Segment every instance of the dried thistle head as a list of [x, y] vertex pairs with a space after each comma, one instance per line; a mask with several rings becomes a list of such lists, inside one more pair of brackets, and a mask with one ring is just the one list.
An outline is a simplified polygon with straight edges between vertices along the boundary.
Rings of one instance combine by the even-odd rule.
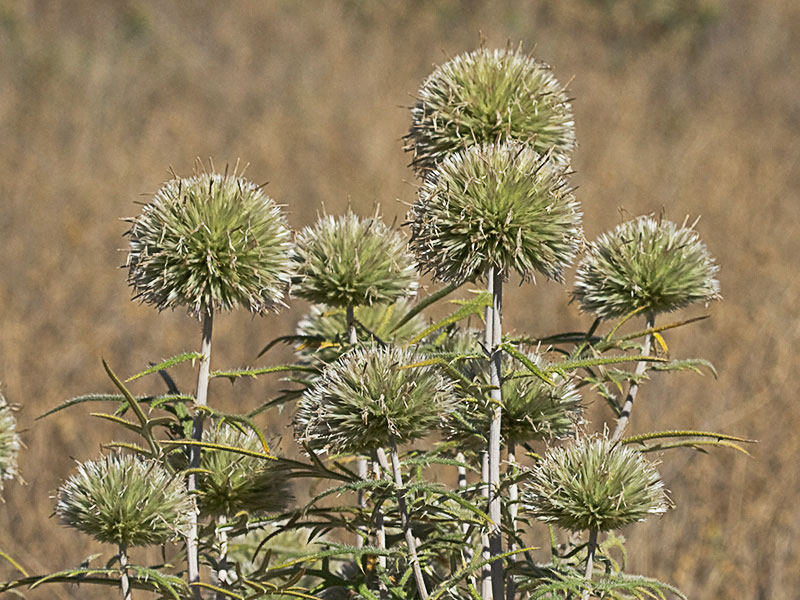
[[350, 211], [337, 218], [324, 214], [314, 226], [305, 228], [297, 236], [293, 255], [296, 271], [292, 289], [293, 294], [317, 303], [340, 307], [388, 303], [415, 294], [417, 287], [417, 275], [415, 265], [402, 236], [385, 225], [379, 217], [361, 218]]
[[298, 403], [295, 424], [296, 435], [299, 441], [308, 443], [313, 450], [325, 450], [335, 454], [363, 454], [386, 445], [390, 435], [394, 436], [398, 444], [412, 441], [424, 436], [455, 408], [455, 403], [450, 382], [444, 379], [436, 369], [430, 366], [406, 368], [420, 361], [421, 357], [412, 352], [395, 346], [383, 347], [373, 345], [352, 350], [327, 367]]
[[446, 158], [425, 181], [409, 214], [412, 236], [411, 245], [423, 270], [443, 281], [460, 282], [483, 277], [491, 265], [507, 274], [514, 269], [525, 279], [532, 279], [535, 271], [560, 282], [563, 278], [562, 271], [573, 261], [581, 236], [581, 213], [567, 181], [566, 168], [555, 165], [523, 143], [511, 141], [503, 144], [476, 145]]
[[170, 474], [158, 462], [124, 454], [111, 454], [97, 460], [80, 464], [77, 473], [69, 478], [58, 491], [56, 513], [65, 525], [80, 530], [100, 542], [128, 547], [163, 543], [185, 534], [189, 527], [189, 516], [194, 507], [181, 479]]
[[407, 136], [405, 149], [414, 153], [411, 165], [417, 173], [424, 174], [431, 171], [449, 155], [474, 144], [488, 144], [508, 140], [517, 140], [530, 145], [540, 154], [551, 152], [557, 162], [568, 163], [575, 146], [574, 119], [566, 90], [556, 79], [548, 66], [512, 49], [492, 50], [482, 49], [460, 55], [439, 67], [425, 80], [417, 94], [415, 106], [412, 110], [412, 125]]
[[135, 297], [161, 310], [184, 305], [191, 314], [198, 316], [209, 310], [231, 310], [242, 304], [258, 315], [281, 304], [290, 280], [290, 231], [278, 205], [264, 193], [261, 187], [235, 174], [199, 173], [189, 178], [176, 178], [165, 183], [138, 217], [130, 220], [130, 250], [127, 262], [129, 283], [134, 289]]
[[586, 255], [578, 267], [573, 295], [583, 311], [590, 311], [602, 318], [611, 318], [625, 315], [636, 309], [655, 314], [672, 311], [695, 302], [705, 302], [719, 298], [719, 283], [715, 277], [719, 268], [692, 227], [654, 218], [650, 216], [642, 216], [618, 226], [613, 232], [603, 234], [588, 247]]
[[22, 444], [16, 428], [16, 420], [13, 414], [13, 409], [0, 392], [0, 492], [3, 492], [4, 480], [19, 479], [18, 461], [17, 461], [20, 448]]
[[[202, 514], [213, 516], [234, 515], [242, 510], [254, 515], [282, 511], [292, 499], [286, 474], [275, 467], [275, 461], [263, 458], [205, 447], [202, 454], [200, 467], [202, 471], [198, 475], [198, 508]], [[253, 452], [264, 453], [261, 441], [252, 431], [244, 432], [226, 424], [218, 428], [210, 427], [203, 432], [203, 441], [210, 443], [239, 448]]]
[[630, 523], [644, 520], [651, 515], [664, 513], [669, 507], [663, 484], [654, 465], [642, 457], [641, 453], [629, 446], [616, 444], [603, 437], [596, 436], [582, 438], [567, 446], [551, 449], [533, 469], [523, 496], [524, 509], [540, 520], [554, 524], [571, 531], [595, 530], [604, 531], [619, 528]]

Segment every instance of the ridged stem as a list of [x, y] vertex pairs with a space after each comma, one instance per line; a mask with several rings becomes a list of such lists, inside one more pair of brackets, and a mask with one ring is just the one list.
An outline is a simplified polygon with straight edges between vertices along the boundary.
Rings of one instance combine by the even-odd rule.
[[[611, 439], [612, 443], [620, 440], [629, 421], [633, 406], [638, 393], [639, 385], [634, 381], [630, 386], [613, 434]], [[652, 341], [652, 334], [646, 334], [642, 348], [642, 355], [645, 356], [649, 355]], [[644, 374], [647, 365], [645, 361], [639, 361], [636, 366], [634, 373], [636, 380]], [[655, 315], [649, 312], [646, 317], [647, 321], [647, 329], [651, 329], [655, 327]]]
[[[509, 504], [508, 508], [510, 517], [510, 525], [512, 533], [509, 534], [508, 547], [509, 551], [517, 550], [515, 540], [518, 510], [518, 503], [519, 491], [518, 484], [515, 482], [509, 486]], [[515, 476], [517, 472], [517, 464], [515, 456], [515, 445], [513, 441], [508, 442], [507, 458], [508, 466], [507, 471], [510, 475]], [[513, 600], [516, 591], [513, 579], [511, 577], [507, 583], [506, 596], [506, 600]]]
[[[489, 466], [488, 451], [485, 450], [481, 452], [481, 479], [483, 483], [481, 490], [481, 494], [485, 499], [488, 507], [489, 495]], [[491, 600], [492, 596], [492, 589], [489, 563], [487, 563], [481, 570], [481, 597], [485, 600]], [[481, 533], [481, 537], [482, 561], [488, 561], [490, 557], [489, 550], [489, 536], [486, 528], [482, 528]]]
[[490, 267], [488, 277], [493, 282], [492, 295], [492, 326], [490, 352], [490, 372], [492, 416], [489, 440], [489, 516], [492, 522], [489, 533], [490, 556], [494, 559], [491, 565], [491, 575], [493, 599], [500, 600], [504, 599], [504, 572], [502, 560], [495, 558], [503, 553], [502, 544], [500, 482], [500, 457], [502, 410], [501, 381], [501, 352], [499, 348], [502, 336], [502, 273], [494, 267]]

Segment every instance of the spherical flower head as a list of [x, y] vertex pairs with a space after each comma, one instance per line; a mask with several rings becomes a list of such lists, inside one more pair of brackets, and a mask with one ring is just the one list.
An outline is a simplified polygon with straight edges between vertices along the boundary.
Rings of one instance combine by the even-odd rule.
[[425, 81], [417, 94], [416, 105], [412, 110], [412, 125], [407, 137], [406, 150], [413, 151], [414, 157], [411, 164], [417, 173], [424, 174], [432, 170], [449, 155], [474, 144], [483, 144], [506, 140], [517, 140], [530, 145], [540, 154], [552, 153], [555, 161], [568, 163], [575, 146], [574, 119], [566, 90], [556, 79], [548, 66], [514, 50], [481, 49], [460, 55], [436, 69]]
[[[317, 345], [310, 342], [299, 347], [297, 354], [303, 364], [323, 365], [336, 361], [347, 348], [348, 330], [345, 309], [316, 304], [312, 306], [310, 311], [297, 325], [297, 335], [319, 338], [321, 344]], [[392, 304], [376, 304], [372, 306], [355, 306], [354, 316], [360, 329], [360, 335], [366, 342], [379, 340], [383, 342], [401, 344], [410, 339], [426, 325], [425, 319], [418, 314], [396, 329], [394, 328], [413, 306], [408, 299], [401, 299]]]
[[16, 421], [11, 407], [1, 393], [0, 395], [0, 492], [3, 492], [4, 480], [19, 478], [18, 464], [17, 461], [19, 451], [21, 447], [21, 440], [17, 432]]
[[131, 219], [128, 280], [137, 298], [160, 309], [184, 306], [196, 317], [211, 310], [232, 310], [241, 304], [259, 315], [280, 304], [290, 280], [290, 231], [279, 208], [260, 187], [239, 176], [210, 173], [201, 173], [189, 178], [176, 178], [164, 184], [138, 217]]
[[719, 269], [698, 235], [691, 227], [647, 216], [643, 216], [619, 225], [613, 232], [603, 234], [590, 245], [577, 270], [573, 297], [579, 301], [582, 310], [592, 312], [605, 319], [625, 315], [638, 308], [653, 314], [672, 311], [695, 302], [705, 302], [719, 298], [719, 283], [715, 277]]
[[124, 454], [110, 454], [98, 460], [80, 464], [77, 474], [70, 477], [58, 491], [56, 513], [64, 524], [84, 532], [100, 542], [116, 544], [127, 547], [164, 543], [185, 534], [189, 528], [189, 515], [195, 509], [182, 481], [165, 470], [158, 462]]
[[298, 440], [307, 444], [314, 450], [324, 450], [336, 454], [366, 454], [386, 444], [392, 435], [398, 444], [409, 442], [424, 436], [456, 407], [450, 383], [432, 366], [406, 368], [424, 359], [414, 353], [395, 346], [381, 347], [374, 345], [353, 350], [328, 367], [298, 402], [295, 429]]
[[[232, 515], [245, 511], [252, 515], [283, 511], [292, 498], [285, 473], [277, 469], [273, 460], [222, 450], [204, 448], [200, 466], [202, 470], [198, 475], [198, 507], [201, 514], [213, 516]], [[219, 428], [210, 427], [204, 431], [202, 441], [261, 453], [265, 452], [261, 442], [252, 431], [244, 432], [234, 427], [223, 425]]]
[[340, 307], [390, 303], [400, 298], [413, 295], [417, 288], [417, 275], [415, 265], [402, 236], [385, 225], [378, 216], [363, 219], [349, 211], [338, 218], [324, 214], [314, 226], [305, 228], [297, 237], [293, 257], [296, 268], [296, 275], [293, 282], [293, 294], [317, 303]]
[[411, 245], [423, 269], [442, 281], [461, 282], [483, 277], [491, 265], [507, 273], [514, 269], [527, 281], [537, 272], [561, 282], [564, 268], [574, 259], [581, 237], [581, 212], [566, 179], [566, 168], [554, 164], [523, 143], [513, 142], [472, 146], [445, 159], [425, 181], [409, 214], [412, 233]]
[[523, 496], [523, 505], [528, 512], [540, 520], [554, 524], [571, 531], [595, 530], [604, 531], [616, 529], [633, 522], [645, 520], [648, 516], [665, 512], [669, 505], [657, 469], [636, 450], [628, 446], [616, 444], [602, 437], [595, 436], [581, 439], [570, 445], [550, 450], [542, 461], [535, 466]]

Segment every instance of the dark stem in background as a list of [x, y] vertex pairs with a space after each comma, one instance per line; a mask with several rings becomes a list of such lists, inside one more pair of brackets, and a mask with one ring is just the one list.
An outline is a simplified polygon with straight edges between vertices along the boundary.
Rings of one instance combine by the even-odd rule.
[[[213, 308], [209, 307], [204, 312], [201, 351], [202, 357], [199, 364], [198, 379], [195, 403], [195, 415], [193, 420], [192, 439], [196, 441], [202, 441], [205, 412], [201, 409], [207, 405], [208, 387], [210, 371], [211, 345], [213, 326]], [[201, 457], [201, 447], [192, 445], [189, 450], [189, 464], [191, 471], [188, 477], [188, 489], [193, 498], [194, 508], [190, 517], [190, 528], [186, 539], [188, 580], [190, 584], [199, 582], [198, 521], [198, 513], [196, 505], [197, 475], [195, 470], [199, 468]], [[199, 587], [194, 587], [193, 596], [198, 599], [202, 598]]]
[[[592, 579], [594, 558], [597, 546], [598, 532], [597, 528], [590, 531], [587, 549], [587, 556], [585, 574], [585, 579], [589, 581]], [[582, 600], [589, 600], [590, 596], [590, 589], [586, 589], [582, 594]]]
[[495, 267], [490, 267], [488, 277], [492, 282], [492, 326], [490, 352], [490, 371], [492, 420], [490, 429], [489, 448], [489, 516], [493, 522], [489, 532], [490, 556], [494, 559], [491, 565], [492, 592], [494, 600], [504, 600], [504, 570], [502, 560], [495, 558], [502, 554], [500, 479], [500, 457], [502, 410], [501, 379], [501, 353], [499, 346], [502, 341], [501, 319], [502, 315], [502, 273]]
[[[629, 421], [634, 402], [638, 393], [639, 385], [634, 381], [630, 386], [613, 434], [611, 440], [613, 442], [619, 442]], [[653, 334], [646, 334], [642, 348], [642, 355], [647, 357], [650, 353]], [[644, 374], [647, 365], [645, 361], [638, 361], [634, 372], [636, 380]], [[647, 323], [647, 329], [651, 329], [655, 327], [655, 315], [649, 312], [646, 317]]]
[[131, 591], [130, 582], [127, 570], [128, 559], [125, 545], [119, 544], [119, 560], [121, 575], [121, 588], [123, 600], [131, 600], [132, 596]]

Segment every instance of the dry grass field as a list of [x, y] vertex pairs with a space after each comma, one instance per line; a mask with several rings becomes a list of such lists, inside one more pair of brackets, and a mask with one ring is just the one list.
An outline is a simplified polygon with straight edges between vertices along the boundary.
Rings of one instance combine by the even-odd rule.
[[[677, 507], [662, 518], [627, 531], [631, 569], [674, 583], [694, 599], [790, 599], [800, 590], [800, 467], [800, 405], [796, 397], [800, 237], [800, 4], [795, 0], [589, 0], [482, 2], [477, 0], [164, 2], [157, 0], [0, 1], [0, 380], [7, 399], [22, 406], [19, 416], [27, 448], [20, 459], [27, 486], [9, 485], [0, 509], [0, 546], [36, 573], [74, 565], [97, 549], [86, 536], [63, 529], [52, 515], [52, 494], [77, 461], [92, 458], [115, 431], [80, 407], [37, 422], [36, 417], [66, 399], [92, 391], [112, 391], [100, 362], [103, 357], [121, 374], [134, 373], [149, 362], [199, 347], [200, 325], [181, 313], [159, 313], [131, 301], [123, 270], [125, 222], [169, 176], [169, 168], [187, 175], [198, 157], [217, 164], [248, 162], [247, 175], [287, 208], [292, 227], [308, 226], [322, 208], [336, 214], [348, 205], [367, 213], [378, 202], [387, 220], [401, 219], [416, 190], [401, 139], [408, 127], [411, 96], [433, 65], [484, 42], [490, 46], [520, 43], [571, 83], [579, 143], [574, 166], [589, 239], [631, 215], [659, 212], [674, 220], [703, 215], [697, 228], [720, 264], [723, 301], [707, 307], [713, 318], [668, 337], [672, 354], [708, 357], [719, 369], [719, 379], [682, 374], [661, 377], [645, 388], [631, 424], [634, 432], [657, 428], [717, 429], [758, 439], [751, 458], [720, 449], [706, 456], [687, 450], [662, 455], [661, 471]], [[507, 328], [536, 335], [587, 325], [591, 320], [567, 302], [568, 287], [541, 282], [536, 286], [508, 287]], [[307, 305], [296, 301], [291, 309], [262, 320], [238, 313], [220, 318], [214, 335], [217, 367], [250, 365], [267, 339], [291, 331]], [[231, 409], [258, 405], [277, 385], [276, 381], [212, 384], [216, 405]], [[31, 598], [101, 598], [94, 589], [55, 587], [29, 594]], [[286, 421], [260, 424], [279, 435]], [[286, 351], [277, 349], [267, 360], [286, 360]], [[191, 371], [177, 372], [190, 389]], [[12, 574], [0, 563], [0, 580]], [[699, 306], [685, 316], [704, 314]]]

